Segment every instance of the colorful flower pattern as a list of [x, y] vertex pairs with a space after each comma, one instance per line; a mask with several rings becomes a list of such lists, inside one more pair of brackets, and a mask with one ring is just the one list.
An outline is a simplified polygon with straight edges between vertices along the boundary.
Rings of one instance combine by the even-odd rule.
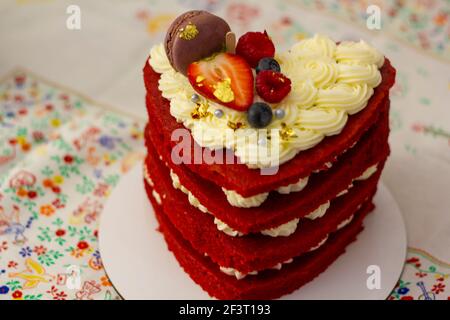
[[333, 15], [364, 27], [366, 24], [367, 15], [366, 10], [369, 5], [376, 5], [380, 7], [382, 14], [382, 24], [383, 32], [387, 32], [395, 38], [420, 50], [434, 55], [445, 60], [450, 61], [450, 7], [448, 1], [442, 0], [410, 0], [406, 1], [392, 0], [380, 0], [376, 1], [358, 0], [326, 1], [322, 0], [300, 0], [299, 3], [307, 9], [312, 9], [329, 14]]
[[[88, 99], [48, 83], [31, 74], [18, 71], [0, 84], [0, 152], [1, 156], [0, 171], [0, 269], [5, 271], [0, 274], [0, 299], [30, 300], [41, 299], [63, 300], [68, 299], [114, 299], [118, 297], [105, 274], [98, 248], [98, 222], [104, 203], [121, 176], [144, 156], [143, 141], [143, 121], [106, 110], [95, 105]], [[82, 281], [78, 286], [67, 286], [76, 274], [68, 272], [71, 268], [79, 269], [79, 276]]]
[[446, 300], [450, 299], [450, 292], [448, 288], [450, 284], [449, 280], [450, 274], [450, 264], [445, 263], [438, 260], [422, 250], [409, 248], [408, 255], [402, 277], [388, 299], [393, 300]]

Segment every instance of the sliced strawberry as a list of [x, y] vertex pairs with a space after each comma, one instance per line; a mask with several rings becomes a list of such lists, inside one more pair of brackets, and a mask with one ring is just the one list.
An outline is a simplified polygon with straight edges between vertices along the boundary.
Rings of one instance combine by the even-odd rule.
[[195, 90], [200, 94], [207, 98], [232, 109], [240, 111], [246, 111], [253, 102], [254, 94], [254, 80], [252, 71], [249, 65], [242, 57], [229, 53], [221, 53], [210, 58], [192, 63], [188, 68], [188, 79]]

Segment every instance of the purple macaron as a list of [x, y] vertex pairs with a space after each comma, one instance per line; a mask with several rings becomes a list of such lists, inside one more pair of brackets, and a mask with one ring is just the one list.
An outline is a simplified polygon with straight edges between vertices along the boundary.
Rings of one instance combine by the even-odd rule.
[[210, 56], [225, 49], [226, 34], [231, 31], [230, 27], [226, 21], [221, 18], [206, 11], [189, 11], [176, 18], [169, 28], [165, 40], [165, 50], [168, 58], [174, 69], [187, 76], [187, 70], [190, 64]]

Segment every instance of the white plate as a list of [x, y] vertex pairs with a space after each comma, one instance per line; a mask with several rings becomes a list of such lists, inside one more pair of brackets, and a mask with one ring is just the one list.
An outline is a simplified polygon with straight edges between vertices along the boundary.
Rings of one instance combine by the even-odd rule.
[[[99, 233], [100, 251], [107, 274], [116, 289], [126, 299], [210, 299], [207, 293], [194, 283], [181, 268], [173, 255], [168, 250], [162, 235], [156, 231], [158, 225], [144, 188], [143, 181], [142, 166], [138, 165], [122, 179], [112, 194], [102, 214]], [[283, 299], [386, 299], [394, 287], [401, 273], [406, 253], [406, 234], [402, 215], [393, 197], [384, 185], [380, 184], [375, 200], [377, 209], [366, 218], [364, 231], [358, 236], [358, 240], [349, 246], [344, 254], [337, 259], [325, 272], [311, 282], [293, 293], [283, 297]], [[370, 275], [366, 272], [369, 266], [376, 266], [380, 268], [381, 284], [380, 289], [368, 290], [367, 281]]]

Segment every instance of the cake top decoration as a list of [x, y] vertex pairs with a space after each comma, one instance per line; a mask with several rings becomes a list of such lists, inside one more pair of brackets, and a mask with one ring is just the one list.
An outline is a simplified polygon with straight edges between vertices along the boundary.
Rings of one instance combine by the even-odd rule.
[[[169, 29], [164, 46], [158, 45], [152, 48], [149, 62], [154, 71], [160, 74], [159, 86], [162, 96], [170, 101], [170, 114], [192, 132], [192, 136], [199, 145], [213, 149], [230, 148], [240, 160], [249, 166], [262, 168], [272, 166], [273, 162], [284, 163], [293, 158], [298, 152], [314, 147], [326, 137], [338, 134], [343, 130], [349, 117], [365, 108], [375, 89], [381, 82], [380, 68], [384, 65], [384, 56], [364, 41], [354, 42], [346, 41], [338, 43], [324, 35], [318, 35], [296, 42], [287, 52], [277, 53], [268, 32], [248, 32], [240, 37], [233, 53], [235, 38], [227, 23], [222, 19], [204, 11], [190, 11], [177, 18]], [[250, 136], [260, 133], [262, 128], [268, 136], [267, 142], [263, 147], [269, 151], [255, 160], [249, 151], [260, 147], [257, 143], [258, 139], [248, 141]], [[271, 151], [278, 147], [280, 152]], [[231, 47], [225, 48], [229, 42]]]

